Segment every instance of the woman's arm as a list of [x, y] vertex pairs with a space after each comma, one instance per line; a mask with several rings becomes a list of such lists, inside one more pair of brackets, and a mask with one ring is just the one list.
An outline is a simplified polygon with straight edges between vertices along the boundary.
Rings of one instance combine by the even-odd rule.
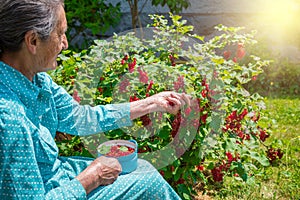
[[168, 112], [175, 115], [183, 105], [190, 104], [190, 96], [183, 93], [179, 93], [168, 91], [159, 93], [144, 99], [128, 103], [101, 105], [92, 107], [88, 106], [79, 105], [66, 91], [51, 80], [51, 86], [54, 97], [55, 110], [58, 118], [58, 131], [81, 136], [102, 132], [132, 125], [132, 120], [149, 113], [154, 112]]

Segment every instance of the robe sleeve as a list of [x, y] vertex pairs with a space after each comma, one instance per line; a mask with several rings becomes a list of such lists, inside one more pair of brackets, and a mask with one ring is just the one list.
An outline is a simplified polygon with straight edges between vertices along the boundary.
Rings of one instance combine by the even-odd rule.
[[74, 135], [83, 136], [89, 135], [106, 131], [120, 128], [126, 126], [131, 126], [132, 122], [130, 118], [130, 104], [126, 103], [103, 105], [94, 106], [85, 105], [81, 105], [72, 98], [64, 89], [53, 82], [51, 82], [51, 88], [54, 98], [55, 105], [55, 109], [57, 113], [58, 122], [58, 126], [57, 131], [63, 132]]

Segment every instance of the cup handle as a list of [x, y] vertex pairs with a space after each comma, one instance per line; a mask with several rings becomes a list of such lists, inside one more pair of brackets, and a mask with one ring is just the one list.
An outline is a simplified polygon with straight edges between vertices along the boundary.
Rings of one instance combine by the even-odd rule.
[[139, 151], [138, 150], [138, 145], [136, 141], [132, 139], [129, 140], [129, 141], [135, 144], [136, 148], [135, 147], [135, 152]]

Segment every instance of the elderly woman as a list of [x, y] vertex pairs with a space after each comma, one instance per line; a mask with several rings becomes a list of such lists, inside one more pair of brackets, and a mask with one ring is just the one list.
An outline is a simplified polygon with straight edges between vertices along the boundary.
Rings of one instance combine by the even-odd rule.
[[[131, 125], [133, 119], [151, 112], [168, 112], [175, 115], [184, 104], [189, 103], [188, 95], [169, 92], [164, 92], [142, 100], [130, 103], [91, 107], [87, 106], [80, 106], [64, 89], [53, 82], [45, 71], [56, 69], [57, 64], [56, 60], [59, 53], [69, 46], [66, 37], [67, 23], [62, 0], [0, 0], [0, 131], [0, 155], [1, 159], [0, 168], [0, 199], [118, 199], [181, 199], [160, 175], [154, 167], [144, 160], [139, 160], [137, 171], [124, 175], [120, 175], [121, 167], [118, 161], [114, 158], [100, 157], [96, 159], [77, 157], [66, 158], [58, 156], [58, 149], [54, 141], [55, 133], [59, 131], [81, 136], [109, 130]], [[90, 126], [96, 127], [91, 131]], [[80, 123], [80, 130], [76, 127]]]

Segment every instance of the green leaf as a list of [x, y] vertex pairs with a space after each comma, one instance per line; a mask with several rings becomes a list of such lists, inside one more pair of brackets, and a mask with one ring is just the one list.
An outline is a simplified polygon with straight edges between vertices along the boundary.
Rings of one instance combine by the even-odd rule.
[[121, 146], [119, 149], [124, 152], [127, 152], [128, 151], [128, 147], [124, 146]]
[[111, 148], [111, 147], [106, 145], [102, 145], [101, 147], [97, 149], [100, 154], [104, 155], [108, 153], [109, 153], [109, 152]]
[[208, 166], [207, 165], [207, 169], [211, 170], [215, 167], [215, 163], [214, 162], [210, 162]]
[[245, 169], [245, 167], [241, 164], [243, 163], [237, 162], [232, 162], [231, 167], [232, 171], [233, 169], [236, 170], [239, 175], [243, 180], [243, 181], [247, 181], [248, 177], [247, 172]]
[[180, 194], [182, 194], [182, 196], [184, 199], [185, 200], [190, 200], [191, 198], [191, 192], [187, 185], [183, 184], [179, 184], [177, 187]]
[[186, 193], [183, 193], [183, 198], [186, 199], [190, 199], [190, 195]]
[[225, 60], [222, 58], [212, 58], [211, 61], [219, 65], [222, 65], [223, 64]]
[[167, 126], [163, 126], [161, 130], [159, 132], [158, 136], [162, 139], [166, 139], [170, 138], [170, 129], [169, 125], [165, 125]]
[[261, 165], [265, 166], [269, 166], [270, 165], [269, 160], [265, 157], [267, 156], [261, 155], [259, 153], [251, 151], [252, 152], [248, 152], [250, 153], [250, 157], [258, 161]]
[[181, 168], [176, 168], [175, 175], [174, 176], [174, 180], [176, 181], [180, 180], [179, 179], [182, 175], [183, 169]]
[[232, 151], [237, 149], [237, 145], [236, 141], [238, 141], [234, 138], [228, 138], [225, 142], [225, 150], [227, 151], [229, 151], [234, 152]]

